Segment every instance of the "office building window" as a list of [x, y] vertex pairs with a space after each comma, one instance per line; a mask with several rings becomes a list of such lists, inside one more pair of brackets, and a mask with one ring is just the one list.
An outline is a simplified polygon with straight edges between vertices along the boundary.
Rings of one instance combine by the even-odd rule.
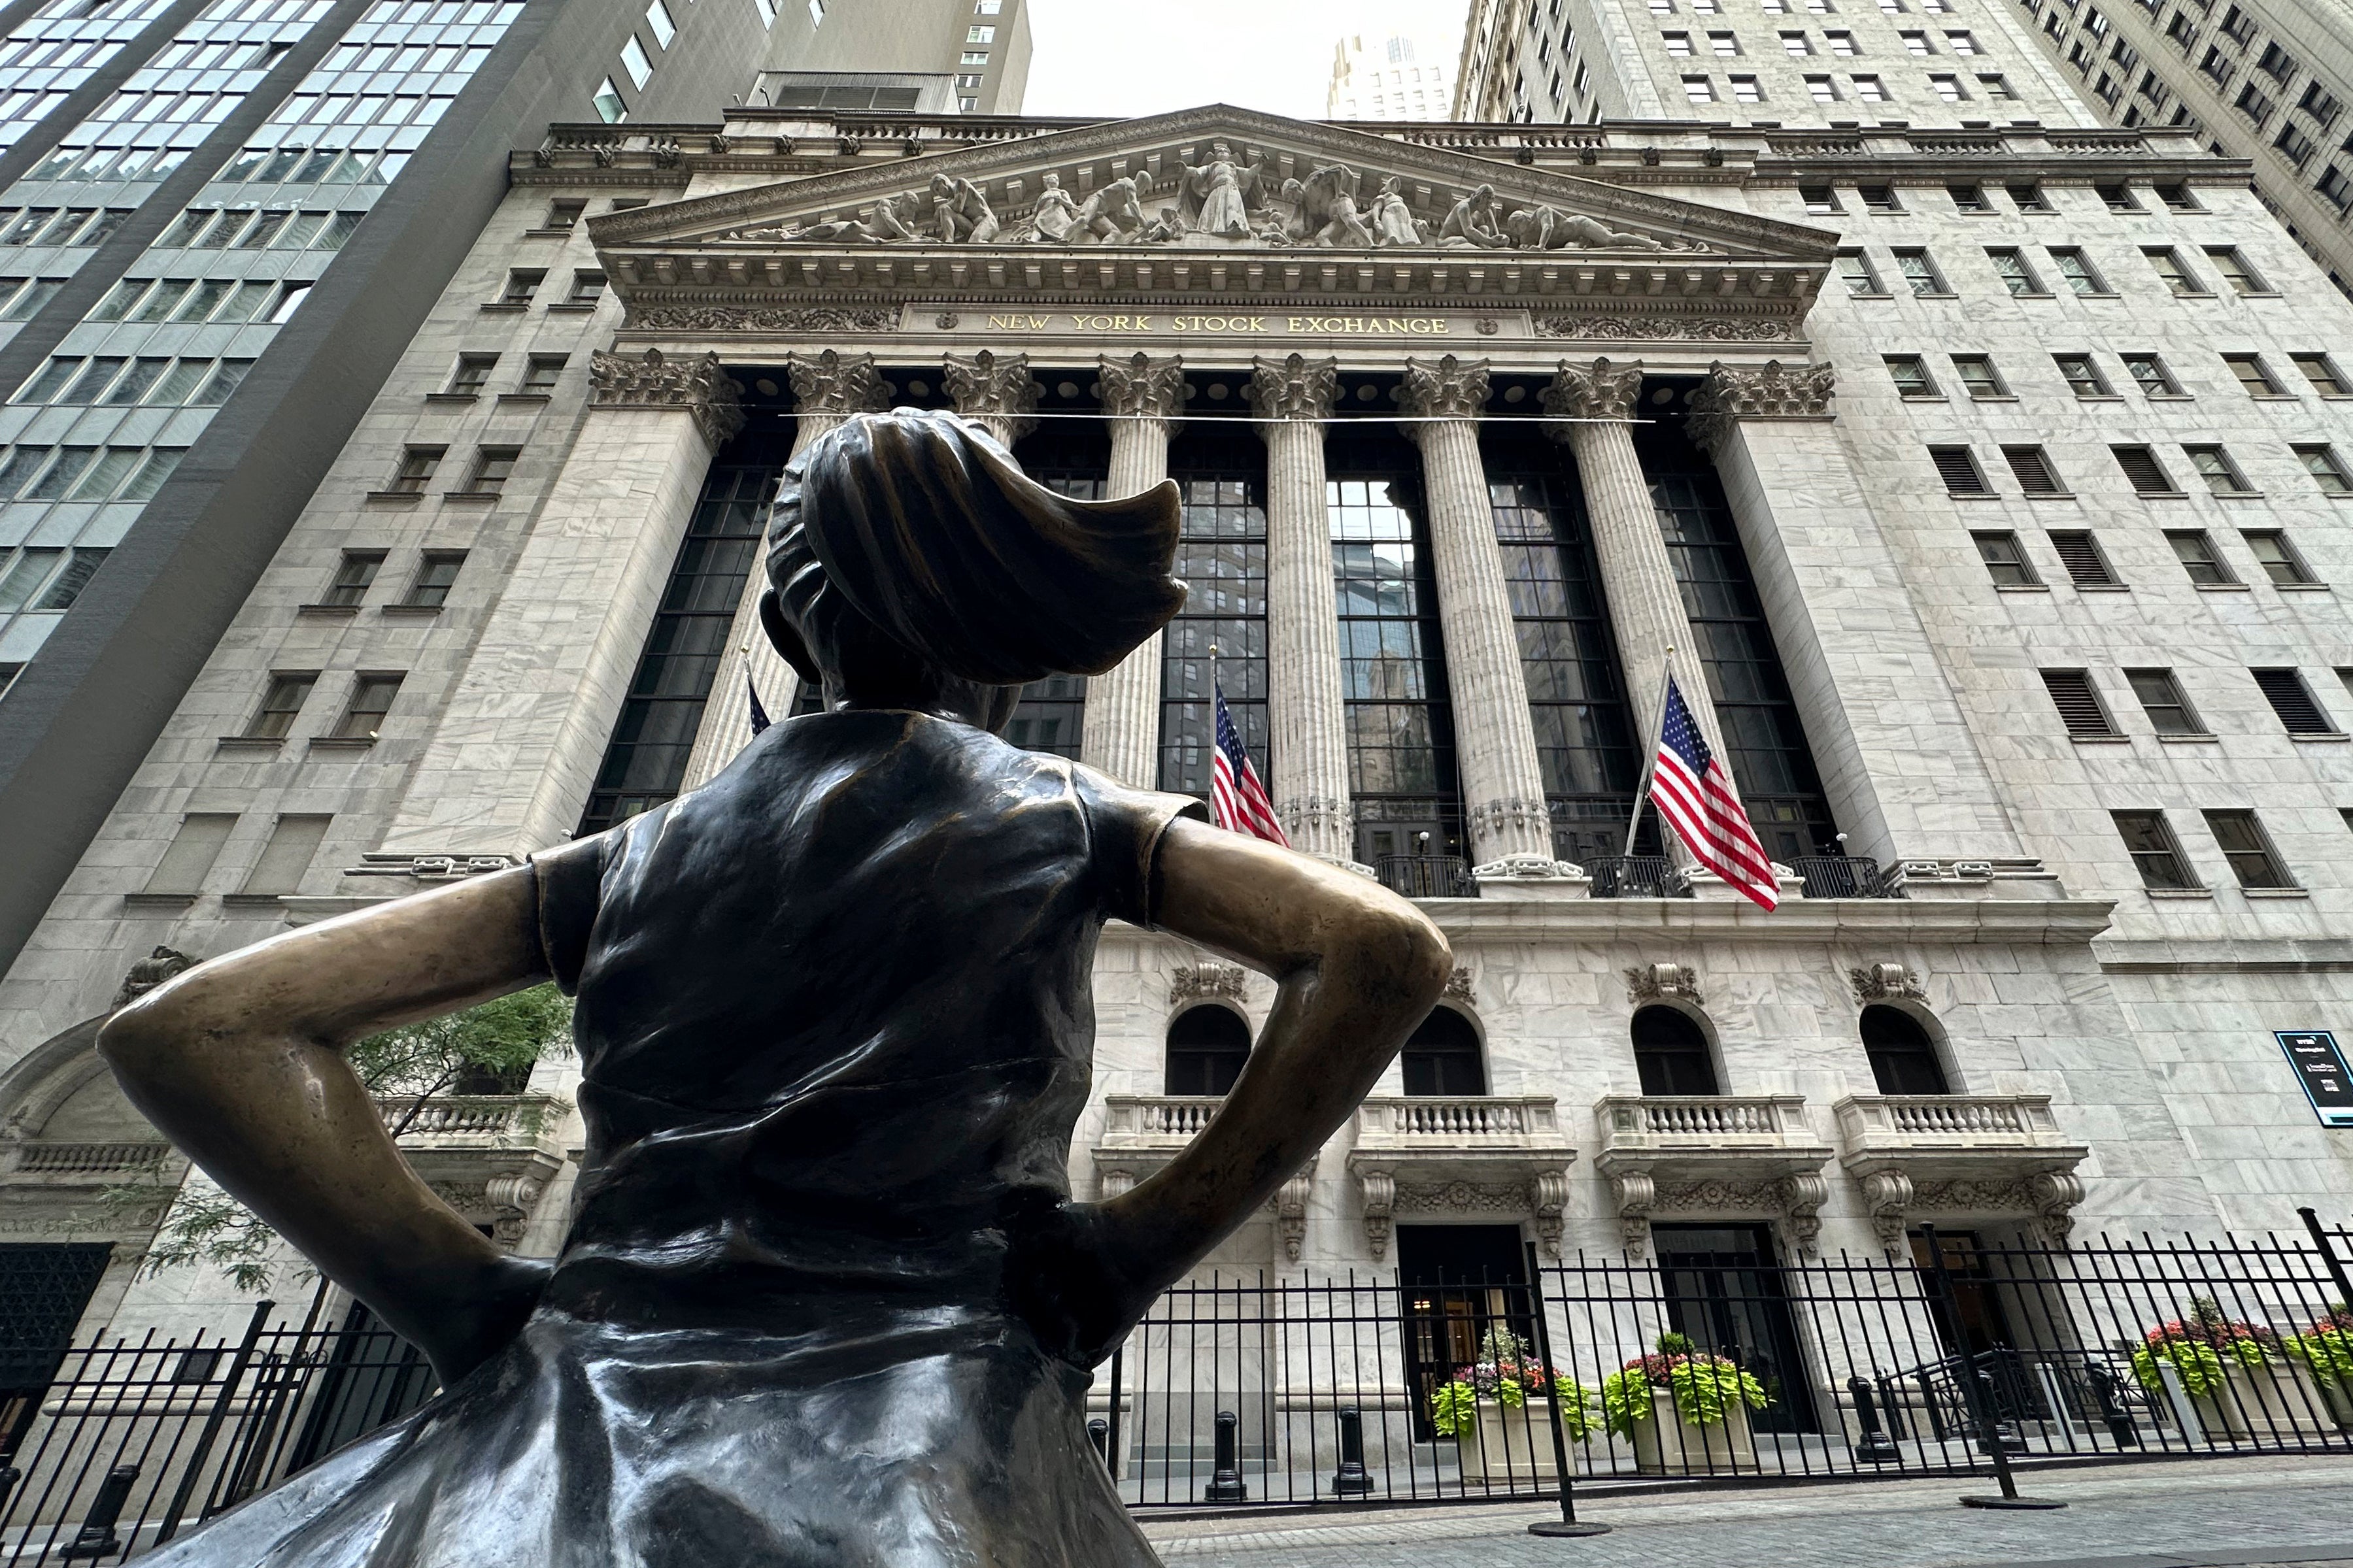
[[2318, 353], [2298, 353], [2288, 356], [2317, 394], [2329, 397], [2346, 396], [2353, 393], [2328, 355]]
[[628, 111], [626, 104], [612, 79], [607, 76], [601, 82], [592, 97], [592, 103], [599, 118], [609, 124], [626, 121]]
[[1927, 449], [1935, 467], [1952, 496], [1987, 496], [1994, 493], [1987, 483], [1970, 450], [1965, 447], [1933, 447]]
[[594, 306], [603, 299], [607, 289], [607, 276], [600, 270], [580, 270], [575, 272], [572, 288], [565, 302], [571, 306]]
[[677, 27], [663, 0], [651, 0], [645, 14], [649, 27], [658, 46], [667, 49], [676, 37]]
[[2181, 395], [2181, 388], [2158, 353], [2124, 353], [2121, 358], [2129, 374], [2146, 395], [2171, 397]]
[[445, 605], [457, 575], [468, 554], [462, 551], [429, 551], [423, 553], [417, 572], [400, 605], [410, 609], [438, 608]]
[[1926, 248], [1899, 248], [1893, 252], [1900, 274], [1916, 296], [1938, 296], [1950, 292]]
[[385, 558], [385, 552], [381, 551], [344, 551], [328, 588], [319, 602], [322, 606], [342, 607], [355, 606], [363, 603]]
[[2202, 736], [2209, 732], [2189, 704], [2172, 670], [2162, 668], [2126, 669], [2124, 674], [2157, 734], [2163, 736]]
[[2288, 890], [2297, 886], [2273, 846], [2255, 812], [2249, 810], [2206, 810], [2202, 815], [2241, 888], [2249, 890]]
[[2254, 493], [2224, 449], [2218, 446], [2186, 446], [2183, 450], [2212, 495], [2226, 497], [2244, 496]]
[[2290, 395], [2269, 370], [2258, 353], [2224, 353], [2222, 357], [2234, 376], [2251, 395], [2260, 397], [2274, 397]]
[[2144, 255], [2159, 279], [2174, 295], [2181, 297], [2200, 296], [2208, 292], [2175, 250], [2169, 247], [2151, 247], [2144, 250]]
[[1885, 292], [1867, 256], [1860, 250], [1844, 250], [1837, 253], [1836, 263], [1839, 275], [1851, 296], [1882, 296]]
[[296, 893], [327, 832], [332, 817], [324, 815], [281, 815], [238, 891], [245, 897], [282, 896]]
[[1868, 102], [1887, 102], [1891, 100], [1880, 76], [1856, 73], [1851, 79], [1857, 100]]
[[2233, 586], [2239, 581], [2220, 556], [2210, 535], [2202, 530], [2167, 531], [2168, 544], [2191, 581], [2202, 586]]
[[1909, 398], [1934, 398], [1939, 395], [1923, 358], [1917, 355], [1890, 355], [1884, 357], [1884, 362], [1900, 395]]
[[519, 308], [526, 306], [532, 301], [545, 275], [542, 269], [515, 269], [509, 272], [504, 289], [497, 302], [503, 307]]
[[1956, 354], [1951, 356], [1957, 374], [1973, 400], [1995, 399], [2009, 396], [2009, 390], [2001, 379], [1990, 356], [1980, 354]]
[[2113, 588], [2122, 586], [2121, 581], [2092, 532], [2088, 531], [2052, 531], [2049, 535], [2054, 551], [2068, 573], [2072, 584], [2078, 588]]
[[1993, 583], [1999, 587], [2035, 587], [2041, 584], [2017, 535], [2009, 531], [1981, 531], [1973, 533], [1971, 537]]
[[2332, 720], [2320, 706], [2297, 668], [2289, 667], [2252, 669], [2250, 673], [2290, 735], [2333, 735], [2338, 732]]
[[2020, 212], [2031, 214], [2046, 214], [2055, 210], [2038, 183], [2010, 183], [2005, 187], [2012, 201]]
[[635, 37], [631, 36], [624, 41], [620, 53], [621, 61], [634, 86], [641, 89], [646, 86], [652, 73], [652, 64], [646, 51]]
[[561, 354], [533, 354], [528, 357], [525, 375], [517, 391], [525, 395], [547, 395], [552, 394], [567, 362], [567, 356]]
[[404, 676], [396, 673], [364, 673], [357, 677], [345, 708], [330, 732], [330, 739], [375, 741], [378, 737], [383, 721], [401, 687]]
[[2082, 297], [2107, 293], [2105, 285], [2083, 252], [2076, 247], [2051, 247], [2049, 252], [2056, 268], [2072, 292]]
[[[2353, 474], [2327, 444], [2297, 445], [2293, 448], [2306, 470], [2324, 494], [2335, 496], [2353, 495]], [[5, 494], [5, 482], [0, 482], [0, 494]]]
[[2180, 493], [2151, 447], [2137, 445], [2112, 446], [2112, 454], [2137, 494], [2152, 496], [2171, 496]]
[[2111, 390], [2092, 355], [2081, 353], [2053, 355], [2054, 365], [2078, 399], [2112, 395]]
[[2047, 669], [2041, 671], [2042, 679], [2071, 739], [2115, 739], [2122, 737], [2098, 696], [2087, 671], [2080, 669]]
[[2045, 291], [2021, 251], [2015, 248], [1988, 248], [1986, 253], [1997, 275], [2013, 297], [2038, 295]]
[[2039, 446], [2006, 446], [2001, 448], [2005, 459], [2020, 485], [2021, 493], [2028, 496], [2057, 496], [2066, 493], [2044, 449]]
[[185, 816], [141, 892], [150, 896], [194, 897], [201, 892], [204, 880], [217, 858], [237, 819], [236, 813], [193, 813]]
[[412, 446], [405, 448], [397, 471], [385, 487], [389, 493], [421, 494], [436, 472], [446, 451], [446, 447]]
[[498, 357], [495, 353], [461, 353], [444, 392], [445, 395], [471, 397], [479, 395], [493, 372]]
[[295, 719], [319, 679], [316, 671], [274, 672], [265, 689], [261, 702], [248, 721], [243, 735], [248, 739], [283, 740], [290, 731]]
[[2256, 530], [2242, 531], [2251, 552], [2274, 584], [2284, 586], [2316, 586], [2317, 579], [2282, 530]]
[[2209, 262], [2236, 293], [2242, 296], [2263, 294], [2272, 292], [2236, 247], [2210, 246], [2204, 248]]
[[486, 447], [479, 448], [475, 465], [462, 494], [495, 496], [501, 494], [520, 455], [520, 448], [510, 447]]
[[2110, 814], [2146, 889], [2156, 891], [2195, 891], [2202, 888], [2190, 868], [2163, 811], [2119, 811]]

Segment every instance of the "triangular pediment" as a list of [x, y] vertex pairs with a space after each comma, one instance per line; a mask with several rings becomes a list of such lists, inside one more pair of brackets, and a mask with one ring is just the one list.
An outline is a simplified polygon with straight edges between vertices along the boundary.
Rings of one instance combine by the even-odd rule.
[[697, 253], [723, 268], [741, 268], [740, 257], [842, 252], [1008, 258], [1248, 253], [1254, 259], [1531, 263], [1624, 262], [1654, 265], [1782, 264], [1818, 273], [1836, 246], [1833, 234], [1608, 181], [1477, 156], [1458, 150], [1218, 104], [897, 159], [601, 216], [589, 225], [599, 249], [617, 256]]

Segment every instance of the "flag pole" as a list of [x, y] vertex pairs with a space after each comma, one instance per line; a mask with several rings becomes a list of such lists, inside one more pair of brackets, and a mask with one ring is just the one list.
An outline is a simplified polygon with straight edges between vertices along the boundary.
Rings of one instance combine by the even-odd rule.
[[1657, 708], [1657, 720], [1648, 733], [1643, 765], [1626, 836], [1623, 857], [1631, 858], [1641, 816], [1647, 803], [1649, 787], [1654, 773], [1658, 750], [1662, 741], [1667, 704], [1667, 693], [1672, 681], [1672, 661], [1675, 650], [1671, 644], [1666, 650], [1665, 674]]

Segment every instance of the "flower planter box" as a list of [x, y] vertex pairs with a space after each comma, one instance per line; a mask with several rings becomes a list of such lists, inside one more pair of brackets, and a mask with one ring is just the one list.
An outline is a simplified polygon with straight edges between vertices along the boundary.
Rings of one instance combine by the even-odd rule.
[[2353, 1430], [2353, 1387], [2334, 1379], [2314, 1378], [2314, 1382], [2328, 1417], [2339, 1428]]
[[2260, 1440], [2266, 1437], [2325, 1433], [2328, 1428], [2326, 1405], [2307, 1368], [2300, 1363], [2274, 1358], [2253, 1366], [2232, 1360], [2225, 1362], [2223, 1386], [2210, 1395], [2191, 1395], [2191, 1405], [2212, 1438]]
[[1558, 1471], [1552, 1430], [1553, 1408], [1550, 1399], [1532, 1399], [1517, 1409], [1485, 1400], [1479, 1401], [1476, 1425], [1458, 1435], [1458, 1454], [1462, 1480], [1494, 1485], [1557, 1482]]
[[1632, 1443], [1639, 1470], [1650, 1474], [1718, 1474], [1759, 1468], [1748, 1406], [1736, 1398], [1728, 1402], [1725, 1422], [1701, 1426], [1683, 1421], [1677, 1412], [1671, 1389], [1662, 1386], [1651, 1389], [1652, 1417], [1632, 1424]]

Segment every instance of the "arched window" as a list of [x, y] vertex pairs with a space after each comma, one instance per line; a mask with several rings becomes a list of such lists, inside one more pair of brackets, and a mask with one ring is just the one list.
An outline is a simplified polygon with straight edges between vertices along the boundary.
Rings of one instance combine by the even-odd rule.
[[1251, 1040], [1248, 1024], [1232, 1011], [1216, 1005], [1190, 1008], [1171, 1021], [1166, 1040], [1165, 1092], [1171, 1095], [1222, 1096], [1231, 1089], [1250, 1055]]
[[1445, 1006], [1435, 1007], [1409, 1037], [1402, 1051], [1404, 1089], [1409, 1096], [1483, 1096], [1487, 1091], [1481, 1050], [1474, 1028], [1461, 1015]]
[[1859, 1028], [1880, 1093], [1891, 1095], [1943, 1095], [1951, 1092], [1935, 1042], [1919, 1021], [1897, 1007], [1876, 1004], [1863, 1009]]
[[1721, 1092], [1706, 1036], [1697, 1022], [1672, 1007], [1653, 1005], [1637, 1011], [1631, 1023], [1631, 1038], [1643, 1095], [1715, 1095]]

